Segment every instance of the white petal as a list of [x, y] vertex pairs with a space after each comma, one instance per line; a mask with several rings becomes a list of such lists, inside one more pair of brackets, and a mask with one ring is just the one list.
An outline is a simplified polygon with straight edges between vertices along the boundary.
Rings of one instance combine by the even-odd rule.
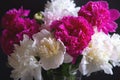
[[50, 32], [44, 29], [39, 32], [33, 35], [34, 45], [38, 44], [40, 40], [41, 40], [45, 37], [48, 37], [52, 34]]
[[42, 77], [41, 71], [41, 67], [38, 67], [34, 69], [34, 71], [33, 75], [35, 79], [36, 80], [43, 80]]
[[23, 80], [33, 80], [33, 76], [29, 73], [28, 73], [24, 74], [24, 76], [20, 79]]
[[65, 53], [64, 58], [64, 63], [68, 63], [72, 62], [73, 59], [69, 54]]
[[101, 67], [104, 71], [106, 74], [110, 74], [113, 75], [112, 68], [112, 64], [111, 66], [108, 62], [106, 65], [102, 65]]
[[83, 55], [83, 57], [81, 61], [79, 67], [79, 71], [84, 75], [88, 75], [86, 74], [90, 71], [87, 71], [87, 66], [86, 65], [88, 64], [86, 59]]
[[45, 59], [46, 58], [41, 58], [40, 62], [41, 66], [46, 70], [59, 68], [58, 67], [63, 63], [64, 59], [64, 54], [62, 53], [57, 54], [56, 56]]

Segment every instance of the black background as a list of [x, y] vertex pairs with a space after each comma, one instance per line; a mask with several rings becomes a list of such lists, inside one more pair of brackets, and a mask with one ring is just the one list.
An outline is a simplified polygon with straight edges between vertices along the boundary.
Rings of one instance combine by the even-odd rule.
[[[32, 15], [37, 12], [39, 11], [43, 11], [44, 10], [44, 6], [47, 0], [0, 0], [0, 21], [3, 15], [4, 15], [6, 11], [13, 8], [17, 8], [17, 9], [21, 7], [22, 5], [24, 8], [25, 9], [29, 9], [31, 10], [30, 17], [34, 17]], [[88, 77], [87, 76], [83, 76], [82, 79], [83, 80], [120, 80], [120, 68], [117, 67], [113, 69], [113, 71], [114, 75], [108, 75], [103, 73], [105, 72], [101, 71], [95, 73], [92, 73], [92, 75]], [[0, 80], [13, 80], [11, 79], [10, 78], [10, 74], [11, 70], [12, 69], [8, 68], [7, 63], [7, 57], [2, 51], [0, 47]], [[109, 4], [110, 8], [114, 8], [119, 10], [120, 12], [120, 1], [118, 0], [105, 0], [109, 2]], [[89, 1], [91, 0], [74, 0], [77, 5], [78, 6], [79, 6], [83, 5]], [[117, 22], [119, 26], [117, 30], [117, 33], [120, 33], [119, 30], [120, 32], [119, 28], [120, 30], [120, 19], [119, 19], [115, 22]], [[0, 36], [1, 34], [2, 29], [0, 27]], [[94, 1], [96, 0], [92, 0]]]

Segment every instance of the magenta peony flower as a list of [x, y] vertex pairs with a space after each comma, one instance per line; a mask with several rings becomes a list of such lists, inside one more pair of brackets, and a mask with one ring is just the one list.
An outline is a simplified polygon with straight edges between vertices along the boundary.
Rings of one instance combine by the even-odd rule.
[[18, 10], [14, 9], [10, 10], [3, 16], [2, 21], [2, 25], [4, 29], [2, 33], [2, 35], [0, 39], [1, 39], [1, 43], [4, 53], [8, 54], [8, 55], [12, 53], [14, 49], [14, 44], [19, 44], [20, 40], [23, 40], [23, 35], [26, 34], [31, 38], [32, 38], [32, 35], [40, 31], [40, 29], [39, 31], [40, 25], [36, 23], [37, 22], [33, 19], [31, 19], [27, 18], [28, 14], [29, 14], [29, 10], [23, 10], [23, 8], [21, 8]]
[[120, 14], [118, 10], [114, 9], [109, 9], [108, 4], [106, 1], [101, 1], [93, 2], [91, 1], [86, 4], [87, 5], [82, 6], [78, 13], [79, 16], [82, 16], [86, 18], [92, 25], [93, 26], [97, 26], [98, 31], [102, 30], [104, 32], [107, 34], [109, 32], [115, 32], [115, 31], [117, 27], [117, 23], [114, 22], [114, 20], [118, 19], [120, 16]]
[[27, 17], [30, 11], [31, 10], [25, 10], [21, 7], [19, 10], [13, 9], [6, 12], [6, 13], [2, 19], [2, 27], [4, 28], [13, 30], [14, 29], [18, 29], [22, 27], [20, 26], [16, 26], [17, 23], [18, 25], [18, 21], [20, 18], [22, 23], [22, 19], [24, 22], [24, 17]]
[[83, 50], [88, 44], [91, 39], [91, 37], [94, 32], [93, 33], [93, 28], [88, 24], [87, 20], [82, 17], [77, 17], [67, 16], [69, 17], [64, 17], [62, 20], [54, 21], [51, 26], [50, 26], [53, 31], [54, 31], [54, 34], [56, 38], [61, 40], [64, 44], [66, 47], [67, 53], [71, 55], [73, 58], [73, 62], [75, 62], [76, 58], [80, 55]]

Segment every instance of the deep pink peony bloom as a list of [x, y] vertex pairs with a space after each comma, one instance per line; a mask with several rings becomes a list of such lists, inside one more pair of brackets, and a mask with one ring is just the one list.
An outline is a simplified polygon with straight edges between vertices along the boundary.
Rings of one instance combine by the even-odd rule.
[[63, 19], [58, 21], [54, 21], [50, 27], [51, 27], [51, 28], [54, 32], [54, 34], [56, 38], [61, 40], [64, 44], [66, 47], [67, 53], [71, 55], [73, 58], [73, 63], [79, 55], [80, 55], [83, 50], [88, 44], [91, 39], [91, 37], [94, 32], [93, 33], [93, 28], [88, 24], [87, 20], [82, 17], [77, 17], [67, 16], [69, 17], [64, 17]]
[[[18, 22], [20, 23], [19, 21], [20, 21], [19, 19], [21, 19], [21, 22], [22, 22], [22, 20], [24, 21], [24, 19], [22, 18], [27, 17], [30, 11], [30, 10], [25, 10], [21, 7], [19, 10], [13, 9], [6, 12], [6, 14], [4, 15], [4, 17], [2, 18], [2, 27], [7, 29], [11, 29], [12, 31], [13, 29], [18, 29], [21, 28], [21, 26], [16, 26], [16, 24], [18, 24]], [[19, 20], [19, 21], [18, 21]], [[22, 23], [21, 24], [22, 24]]]
[[87, 5], [82, 6], [78, 13], [79, 16], [82, 16], [86, 18], [92, 25], [93, 26], [97, 26], [98, 31], [102, 30], [104, 32], [107, 34], [109, 33], [107, 32], [115, 32], [115, 31], [117, 27], [117, 24], [113, 21], [119, 18], [120, 16], [120, 14], [118, 10], [114, 9], [109, 9], [108, 4], [106, 1], [99, 1], [93, 2], [91, 1], [86, 4]]
[[23, 10], [23, 8], [21, 8], [18, 10], [14, 9], [10, 10], [3, 16], [2, 21], [2, 26], [4, 29], [2, 33], [2, 35], [0, 39], [1, 39], [1, 45], [3, 46], [1, 46], [4, 52], [4, 53], [8, 54], [8, 55], [12, 53], [14, 49], [14, 44], [19, 44], [20, 40], [23, 40], [23, 35], [25, 34], [29, 36], [31, 39], [32, 37], [32, 35], [40, 31], [40, 29], [39, 31], [40, 25], [36, 23], [37, 22], [33, 19], [31, 19], [27, 18], [28, 14], [29, 14], [29, 10]]

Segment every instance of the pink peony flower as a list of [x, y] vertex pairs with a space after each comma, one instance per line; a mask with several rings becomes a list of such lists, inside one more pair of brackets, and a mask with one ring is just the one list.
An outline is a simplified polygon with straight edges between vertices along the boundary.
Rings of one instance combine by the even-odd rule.
[[93, 2], [91, 1], [86, 4], [87, 5], [82, 6], [78, 13], [79, 16], [82, 16], [86, 18], [92, 25], [93, 26], [97, 26], [98, 31], [102, 30], [104, 32], [107, 34], [109, 33], [107, 32], [115, 32], [115, 31], [117, 27], [117, 23], [114, 22], [114, 20], [118, 19], [120, 16], [120, 14], [118, 10], [114, 9], [109, 9], [108, 4], [106, 1], [101, 1]]
[[91, 39], [91, 37], [94, 32], [93, 33], [93, 28], [88, 24], [87, 20], [82, 17], [77, 17], [67, 16], [69, 17], [65, 17], [61, 20], [54, 21], [50, 27], [52, 28], [50, 29], [53, 29], [55, 37], [58, 39], [59, 39], [63, 42], [66, 47], [67, 53], [71, 55], [73, 58], [73, 63], [75, 62], [76, 58], [80, 55], [83, 50], [88, 44]]
[[2, 19], [2, 27], [4, 28], [13, 30], [14, 29], [19, 29], [22, 27], [20, 26], [16, 26], [16, 24], [17, 24], [19, 19], [21, 19], [21, 23], [23, 19], [24, 22], [24, 17], [27, 17], [30, 11], [28, 10], [24, 10], [22, 7], [18, 10], [14, 9], [7, 11], [3, 18]]
[[0, 39], [1, 39], [1, 45], [3, 46], [1, 46], [4, 52], [4, 53], [8, 54], [8, 55], [12, 53], [14, 49], [14, 44], [19, 44], [20, 40], [23, 40], [23, 35], [25, 34], [29, 36], [31, 39], [32, 37], [32, 35], [38, 32], [39, 32], [40, 25], [36, 23], [37, 22], [33, 19], [31, 19], [27, 18], [29, 11], [30, 10], [23, 10], [23, 8], [21, 8], [18, 10], [14, 9], [10, 10], [3, 16], [2, 21], [2, 25], [4, 29], [2, 33], [2, 35]]

